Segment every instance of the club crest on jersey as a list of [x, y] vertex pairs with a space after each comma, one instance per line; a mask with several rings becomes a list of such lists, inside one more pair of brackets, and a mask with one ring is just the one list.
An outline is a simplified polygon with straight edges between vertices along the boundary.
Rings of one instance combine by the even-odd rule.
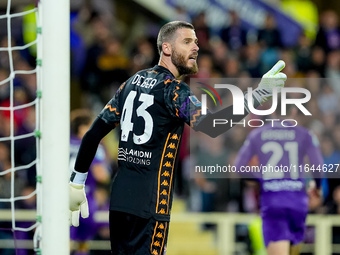
[[194, 96], [189, 96], [190, 101], [196, 106], [201, 106], [201, 102], [197, 99], [197, 97], [193, 95]]

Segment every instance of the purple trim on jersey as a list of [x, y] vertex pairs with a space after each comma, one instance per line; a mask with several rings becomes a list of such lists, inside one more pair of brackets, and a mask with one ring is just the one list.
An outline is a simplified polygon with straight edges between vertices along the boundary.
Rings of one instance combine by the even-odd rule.
[[185, 103], [184, 101], [180, 109], [179, 110], [179, 115], [181, 118], [185, 118], [185, 117], [189, 116], [190, 112], [186, 112], [185, 110], [186, 110], [188, 104], [190, 104], [190, 100], [189, 97], [187, 97]]

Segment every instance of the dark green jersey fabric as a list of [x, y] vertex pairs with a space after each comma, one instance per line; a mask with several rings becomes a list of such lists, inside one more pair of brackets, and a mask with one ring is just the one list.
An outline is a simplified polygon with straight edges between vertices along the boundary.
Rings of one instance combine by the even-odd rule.
[[120, 123], [120, 136], [118, 157], [119, 169], [112, 186], [110, 209], [134, 214], [143, 217], [154, 217], [158, 220], [169, 220], [174, 183], [174, 173], [184, 126], [185, 122], [193, 127], [199, 121], [201, 108], [198, 100], [194, 96], [187, 84], [175, 79], [169, 70], [161, 66], [155, 66], [154, 68], [138, 72], [123, 84], [99, 115], [100, 118], [113, 127]]
[[[203, 132], [213, 137], [217, 136], [230, 129], [230, 125], [221, 125], [213, 128], [213, 119], [230, 119], [234, 122], [238, 122], [247, 115], [232, 115], [232, 105], [215, 113], [208, 112], [206, 116], [201, 114], [201, 103], [194, 95], [187, 84], [176, 79], [169, 70], [157, 65], [152, 68], [138, 72], [122, 84], [112, 99], [106, 105], [83, 138], [75, 164], [75, 171], [86, 172], [91, 164], [100, 140], [112, 129], [119, 125], [120, 130], [118, 158], [118, 172], [112, 184], [110, 209], [129, 213], [146, 218], [153, 217], [159, 221], [169, 221], [172, 200], [176, 167], [183, 130], [185, 122], [195, 130]], [[255, 102], [255, 108], [259, 104]]]

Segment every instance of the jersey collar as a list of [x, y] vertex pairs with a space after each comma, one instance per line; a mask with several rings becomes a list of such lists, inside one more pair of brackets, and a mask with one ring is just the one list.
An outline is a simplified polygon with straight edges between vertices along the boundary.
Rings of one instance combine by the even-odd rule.
[[170, 70], [164, 67], [159, 65], [155, 65], [153, 68], [156, 72], [157, 70], [162, 72], [166, 72], [172, 76], [172, 78], [176, 78], [175, 77], [171, 72]]

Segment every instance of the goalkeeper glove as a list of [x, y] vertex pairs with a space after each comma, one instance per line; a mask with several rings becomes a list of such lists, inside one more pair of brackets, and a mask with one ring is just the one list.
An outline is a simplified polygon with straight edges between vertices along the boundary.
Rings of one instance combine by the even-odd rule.
[[257, 88], [252, 93], [253, 97], [257, 100], [259, 104], [261, 104], [265, 102], [271, 98], [273, 94], [274, 89], [275, 90], [279, 93], [280, 92], [282, 87], [284, 87], [284, 82], [285, 82], [287, 78], [286, 74], [280, 72], [285, 66], [285, 62], [281, 60], [280, 60], [273, 66], [271, 70], [270, 70], [265, 74], [263, 76]]
[[70, 199], [69, 203], [70, 215], [70, 225], [77, 227], [79, 226], [79, 215], [81, 214], [82, 219], [83, 218], [87, 218], [89, 217], [89, 213], [88, 202], [86, 197], [85, 188], [85, 182], [87, 177], [87, 173], [81, 173], [74, 170], [71, 175], [69, 186], [69, 193]]

